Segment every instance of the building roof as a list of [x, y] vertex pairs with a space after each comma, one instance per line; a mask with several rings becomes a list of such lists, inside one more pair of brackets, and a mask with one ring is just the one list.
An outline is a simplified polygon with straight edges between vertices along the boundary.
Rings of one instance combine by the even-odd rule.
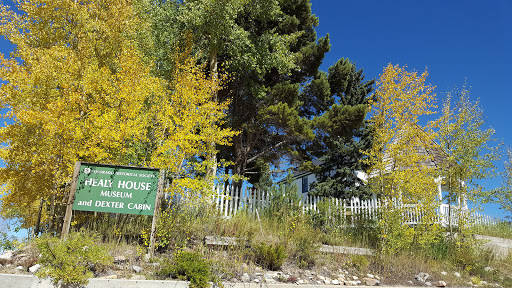
[[[424, 142], [422, 138], [420, 138], [420, 145], [417, 145], [414, 147], [416, 155], [425, 156], [422, 161], [417, 162], [418, 166], [423, 167], [435, 169], [441, 169], [447, 165], [448, 157], [449, 156], [441, 147], [438, 143], [431, 139], [428, 143]], [[388, 172], [392, 170], [393, 161], [387, 152], [385, 151], [383, 160], [386, 164], [385, 170]], [[416, 127], [419, 132], [419, 134], [426, 133], [421, 127], [415, 124]], [[390, 142], [395, 144], [398, 140], [398, 137], [396, 137]], [[409, 167], [401, 167], [401, 169], [409, 169]]]

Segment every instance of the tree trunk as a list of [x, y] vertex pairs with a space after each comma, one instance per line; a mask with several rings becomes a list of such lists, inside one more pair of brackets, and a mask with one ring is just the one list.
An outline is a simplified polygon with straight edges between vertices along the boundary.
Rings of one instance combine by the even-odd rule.
[[[215, 142], [209, 143], [211, 150], [208, 160], [210, 163], [206, 175], [206, 179], [213, 183], [214, 179], [216, 175], [217, 167], [217, 156], [215, 152], [216, 148]], [[218, 68], [217, 70], [218, 62], [218, 50], [215, 43], [210, 50], [210, 77], [215, 80], [219, 79], [218, 78]], [[218, 103], [218, 91], [214, 91], [213, 96], [213, 100]], [[212, 122], [211, 126], [215, 126], [215, 122]]]

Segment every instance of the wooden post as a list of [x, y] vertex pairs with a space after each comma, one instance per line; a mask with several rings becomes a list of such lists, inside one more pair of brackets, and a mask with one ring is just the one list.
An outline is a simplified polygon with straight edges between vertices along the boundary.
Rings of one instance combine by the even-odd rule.
[[78, 179], [81, 163], [80, 161], [77, 161], [75, 165], [70, 192], [67, 205], [66, 212], [64, 219], [63, 226], [61, 234], [61, 239], [66, 239], [68, 235], [72, 216], [72, 208], [75, 196], [75, 193], [77, 185]]
[[160, 208], [161, 200], [163, 194], [164, 184], [165, 174], [165, 170], [160, 170], [160, 177], [159, 177], [157, 193], [155, 201], [152, 223], [150, 238], [149, 256], [152, 257], [154, 256], [156, 239], [156, 228], [157, 220]]

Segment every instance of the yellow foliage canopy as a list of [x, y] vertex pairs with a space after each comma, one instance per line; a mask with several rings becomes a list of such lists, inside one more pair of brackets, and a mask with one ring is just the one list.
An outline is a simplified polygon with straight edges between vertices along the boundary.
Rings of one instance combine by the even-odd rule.
[[[20, 16], [4, 6], [0, 7], [0, 32], [17, 47], [8, 59], [0, 54], [0, 78], [5, 82], [0, 89], [0, 106], [7, 109], [3, 116], [13, 122], [0, 129], [0, 142], [5, 143], [0, 152], [0, 157], [6, 165], [0, 169], [0, 182], [2, 186], [2, 215], [9, 217], [20, 217], [25, 226], [33, 226], [40, 199], [47, 199], [53, 195], [63, 196], [69, 186], [75, 161], [81, 161], [155, 167], [165, 169], [181, 180], [189, 187], [196, 187], [202, 179], [189, 177], [191, 173], [204, 169], [205, 164], [198, 157], [207, 155], [213, 147], [204, 144], [211, 142], [227, 144], [233, 133], [229, 130], [219, 128], [227, 104], [212, 102], [211, 96], [219, 87], [218, 81], [208, 79], [186, 51], [178, 55], [179, 62], [171, 84], [151, 75], [151, 67], [144, 62], [135, 39], [140, 36], [145, 26], [139, 19], [130, 0], [111, 0], [107, 4], [103, 1], [42, 0], [38, 1], [19, 1], [18, 9], [23, 12]], [[197, 164], [191, 165], [190, 159], [197, 159]]]
[[[433, 94], [434, 87], [425, 84], [428, 73], [426, 71], [420, 75], [415, 72], [408, 72], [405, 68], [389, 64], [384, 70], [378, 82], [376, 93], [377, 98], [372, 105], [373, 115], [371, 120], [374, 127], [374, 141], [369, 156], [372, 166], [369, 172], [370, 180], [373, 190], [379, 193], [386, 207], [382, 211], [380, 222], [383, 251], [387, 253], [396, 253], [404, 249], [429, 245], [438, 234], [439, 230], [435, 210], [438, 204], [436, 197], [437, 193], [436, 174], [433, 167], [424, 164], [432, 160], [432, 155], [417, 152], [432, 148], [436, 134], [431, 129], [425, 131], [418, 125], [419, 117], [433, 113], [430, 109], [434, 107], [435, 94]], [[405, 224], [409, 214], [404, 211], [412, 206], [407, 204], [415, 204], [420, 206], [411, 214], [422, 213], [421, 222], [414, 229]]]

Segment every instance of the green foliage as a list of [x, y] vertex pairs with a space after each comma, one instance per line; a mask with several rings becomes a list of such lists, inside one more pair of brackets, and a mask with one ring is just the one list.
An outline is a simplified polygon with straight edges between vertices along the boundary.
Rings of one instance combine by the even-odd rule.
[[288, 240], [291, 244], [289, 249], [291, 257], [300, 268], [310, 268], [315, 264], [318, 245], [319, 240], [320, 230], [314, 227], [310, 221], [309, 217], [306, 215], [298, 215], [289, 221], [290, 225], [289, 229]]
[[255, 262], [261, 265], [265, 268], [274, 271], [279, 270], [287, 257], [284, 246], [277, 244], [267, 244], [262, 242], [254, 245], [253, 250], [253, 254]]
[[148, 1], [143, 14], [148, 15], [156, 45], [148, 53], [156, 58], [156, 73], [163, 78], [173, 70], [170, 50], [181, 43], [182, 35], [193, 30], [195, 43], [201, 62], [208, 63], [210, 76], [216, 77], [217, 73], [229, 75], [230, 79], [224, 89], [218, 92], [218, 101], [230, 100], [227, 125], [240, 133], [232, 139], [236, 145], [219, 147], [221, 157], [232, 160], [234, 164], [227, 169], [232, 173], [248, 177], [253, 185], [260, 179], [253, 174], [267, 173], [268, 163], [275, 164], [285, 156], [296, 158], [305, 140], [311, 141], [314, 137], [310, 124], [311, 115], [321, 114], [333, 102], [330, 98], [327, 79], [318, 69], [326, 52], [330, 49], [328, 36], [317, 40], [315, 29], [319, 20], [311, 11], [311, 2], [302, 0], [277, 1], [271, 0], [251, 0], [247, 1], [227, 0], [215, 1], [194, 0], [190, 1]]
[[278, 223], [282, 222], [291, 217], [293, 217], [302, 212], [299, 205], [301, 198], [299, 195], [297, 186], [293, 180], [293, 179], [290, 173], [286, 179], [285, 183], [275, 186], [275, 185], [271, 187], [270, 204], [264, 210], [262, 214], [270, 219], [272, 219]]
[[448, 157], [439, 171], [446, 184], [449, 195], [446, 200], [450, 203], [455, 203], [458, 197], [463, 205], [467, 205], [467, 201], [477, 202], [482, 200], [486, 201], [493, 196], [493, 191], [486, 192], [483, 188], [483, 180], [494, 177], [496, 168], [493, 162], [499, 159], [498, 149], [500, 145], [493, 146], [494, 128], [484, 129], [484, 116], [478, 100], [474, 101], [470, 99], [470, 92], [465, 85], [458, 92], [448, 94], [443, 104], [442, 115], [439, 121], [439, 139], [440, 145]]
[[350, 261], [350, 265], [360, 272], [362, 273], [366, 273], [368, 270], [370, 263], [367, 258], [366, 256], [360, 255], [352, 255]]
[[100, 270], [113, 261], [112, 257], [108, 254], [108, 250], [104, 248], [101, 244], [98, 236], [89, 232], [82, 231], [78, 232], [71, 232], [65, 240], [61, 240], [58, 238], [45, 235], [35, 240], [40, 253], [39, 262], [43, 267], [36, 274], [39, 278], [51, 277], [53, 284], [65, 287], [77, 287], [88, 284], [88, 278], [94, 277], [91, 269]]
[[480, 235], [484, 235], [508, 239], [512, 239], [512, 223], [510, 222], [501, 222], [495, 225], [490, 225], [474, 226], [473, 228], [473, 232]]
[[190, 287], [197, 288], [204, 288], [209, 287], [209, 281], [213, 281], [214, 283], [219, 284], [215, 277], [213, 275], [210, 268], [210, 264], [200, 253], [191, 251], [177, 250], [174, 255], [173, 261], [165, 259], [160, 262], [160, 269], [155, 273], [159, 277], [165, 279], [170, 277], [190, 281]]
[[378, 216], [375, 218], [368, 217], [362, 213], [350, 216], [352, 216], [353, 225], [347, 225], [344, 231], [350, 239], [359, 245], [363, 245], [365, 247], [377, 248], [380, 244], [380, 232], [378, 224]]
[[[156, 242], [156, 246], [162, 249], [164, 248], [189, 247], [192, 242], [197, 240], [201, 240], [210, 233], [214, 233], [215, 227], [213, 222], [218, 219], [212, 206], [204, 201], [181, 201], [176, 198], [161, 212], [157, 220]], [[141, 235], [144, 241], [144, 244], [147, 248], [149, 245], [150, 235], [149, 230], [143, 230]]]
[[180, 250], [175, 253], [173, 272], [172, 272], [173, 276], [179, 279], [186, 280], [190, 281], [190, 287], [195, 288], [204, 288], [209, 287], [208, 281], [214, 280], [211, 272], [209, 263], [204, 259], [202, 255], [196, 252], [184, 251]]
[[504, 170], [502, 174], [503, 180], [502, 186], [490, 192], [489, 197], [494, 203], [498, 203], [501, 207], [501, 208], [510, 214], [505, 217], [512, 218], [512, 148], [507, 148], [507, 160], [504, 164]]
[[371, 131], [365, 119], [369, 102], [373, 98], [369, 95], [373, 89], [374, 80], [364, 81], [363, 69], [356, 70], [356, 66], [347, 59], [341, 59], [329, 69], [328, 81], [333, 99], [337, 98], [339, 104], [333, 104], [324, 114], [315, 117], [313, 121], [316, 133], [312, 154], [323, 161], [316, 175], [318, 181], [314, 183], [314, 195], [329, 196], [340, 198], [348, 198], [354, 196], [365, 197], [371, 194], [369, 186], [364, 185], [363, 181], [356, 176], [355, 171], [365, 171], [369, 166], [362, 161], [365, 157], [364, 150], [368, 150], [371, 146]]
[[0, 252], [7, 250], [13, 250], [19, 245], [19, 241], [13, 236], [9, 236], [8, 234], [4, 232], [0, 232]]

